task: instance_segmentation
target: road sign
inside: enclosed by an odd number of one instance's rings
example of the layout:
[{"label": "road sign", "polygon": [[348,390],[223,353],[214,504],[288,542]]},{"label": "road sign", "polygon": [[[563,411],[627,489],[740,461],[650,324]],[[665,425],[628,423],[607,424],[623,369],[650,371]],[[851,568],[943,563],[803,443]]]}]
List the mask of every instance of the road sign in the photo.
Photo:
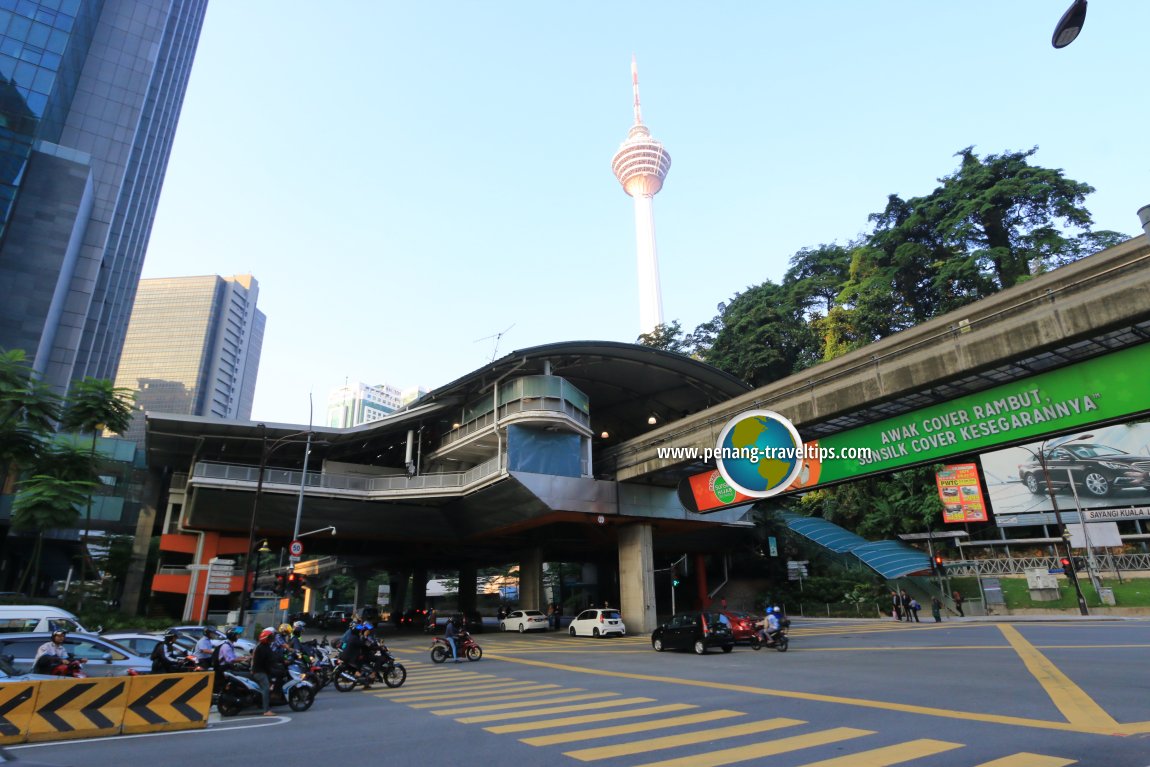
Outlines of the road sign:
[{"label": "road sign", "polygon": [[289,554],[294,557],[298,557],[302,556],[303,550],[303,543],[299,540],[293,540],[289,547]]},{"label": "road sign", "polygon": [[231,580],[235,573],[235,560],[229,559],[213,558],[210,562],[207,572],[206,593],[209,596],[227,595],[231,593]]}]

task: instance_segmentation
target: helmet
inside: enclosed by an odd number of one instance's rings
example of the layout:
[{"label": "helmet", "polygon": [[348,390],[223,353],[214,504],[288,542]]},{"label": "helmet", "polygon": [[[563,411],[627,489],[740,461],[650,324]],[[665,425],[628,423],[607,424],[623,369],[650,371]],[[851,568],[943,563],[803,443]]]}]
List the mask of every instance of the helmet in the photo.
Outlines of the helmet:
[{"label": "helmet", "polygon": [[205,626],[203,629],[203,635],[210,638],[213,634],[213,630],[209,627]]},{"label": "helmet", "polygon": [[293,629],[291,624],[286,623],[282,623],[278,628],[278,632],[284,634],[291,634]]},{"label": "helmet", "polygon": [[66,631],[62,629],[57,629],[52,632],[52,638],[54,638],[58,635],[64,637],[67,635]]},{"label": "helmet", "polygon": [[178,636],[177,632],[171,629],[169,629],[164,635],[164,641],[174,641]]},{"label": "helmet", "polygon": [[301,619],[293,624],[293,629],[301,631],[305,628],[306,624]]},{"label": "helmet", "polygon": [[373,624],[364,622],[362,625],[362,629],[365,630],[370,631],[374,629],[374,628]]},{"label": "helmet", "polygon": [[781,614],[781,608],[777,606],[772,607],[772,612],[776,614]]},{"label": "helmet", "polygon": [[269,627],[262,630],[259,636],[259,641],[263,643],[270,641],[271,637],[275,634],[275,630]]},{"label": "helmet", "polygon": [[234,642],[239,636],[238,632],[234,629],[230,629],[225,633],[225,638],[229,641]]}]

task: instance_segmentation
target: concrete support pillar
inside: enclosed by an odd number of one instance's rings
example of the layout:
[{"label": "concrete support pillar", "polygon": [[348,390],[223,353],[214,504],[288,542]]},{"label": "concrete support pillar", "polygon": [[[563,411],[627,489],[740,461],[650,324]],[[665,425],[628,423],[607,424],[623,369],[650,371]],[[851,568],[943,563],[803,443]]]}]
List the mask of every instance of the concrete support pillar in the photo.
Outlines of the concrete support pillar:
[{"label": "concrete support pillar", "polygon": [[[353,600],[354,610],[358,613],[368,601],[368,596],[366,592],[367,580],[367,576],[361,570],[355,570],[354,575],[355,587]],[[369,600],[374,603],[374,599]]]},{"label": "concrete support pillar", "polygon": [[543,556],[541,548],[536,547],[525,552],[520,556],[519,571],[519,609],[545,609],[545,599],[543,589]]},{"label": "concrete support pillar", "polygon": [[458,602],[459,610],[468,615],[476,610],[477,602],[477,567],[471,563],[459,567],[458,588]]},{"label": "concrete support pillar", "polygon": [[422,567],[415,567],[412,572],[411,597],[411,606],[420,609],[427,609],[428,605],[427,600],[427,589],[428,573],[426,568]]},{"label": "concrete support pillar", "polygon": [[656,628],[656,616],[652,535],[651,524],[636,524],[620,527],[618,540],[620,609],[629,634],[647,634]]},{"label": "concrete support pillar", "polygon": [[396,571],[388,570],[390,587],[390,611],[393,615],[400,615],[408,609],[407,590],[409,577],[407,571]]},{"label": "concrete support pillar", "polygon": [[134,616],[138,614],[142,595],[145,589],[144,577],[157,513],[157,508],[161,487],[161,478],[158,472],[148,471],[141,493],[141,504],[130,558],[120,598],[119,611],[124,614]]}]

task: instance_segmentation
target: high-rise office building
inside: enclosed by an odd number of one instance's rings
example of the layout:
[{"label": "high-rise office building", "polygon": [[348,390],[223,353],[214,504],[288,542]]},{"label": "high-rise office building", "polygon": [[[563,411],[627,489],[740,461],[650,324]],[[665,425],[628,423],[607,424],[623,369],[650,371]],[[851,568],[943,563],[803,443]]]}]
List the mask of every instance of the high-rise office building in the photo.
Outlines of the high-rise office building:
[{"label": "high-rise office building", "polygon": [[0,348],[23,349],[45,381],[62,392],[71,381],[87,376],[110,379],[115,376],[166,167],[208,0],[0,0]]},{"label": "high-rise office building", "polygon": [[387,384],[370,385],[359,383],[353,386],[346,385],[330,392],[328,399],[326,426],[334,428],[347,428],[373,422],[392,413],[426,393],[427,389],[423,387],[410,387],[403,389]]},{"label": "high-rise office building", "polygon": [[625,192],[634,199],[639,287],[640,333],[652,333],[663,321],[662,306],[653,212],[653,198],[661,189],[671,164],[671,159],[661,143],[652,137],[649,130],[642,122],[636,61],[632,59],[632,73],[634,123],[612,160],[612,170]]},{"label": "high-rise office building", "polygon": [[[266,319],[257,307],[258,283],[250,274],[227,277],[208,276],[144,279],[139,282],[115,385],[136,391],[137,405],[143,411],[209,416],[227,419],[250,419]],[[124,438],[140,441],[143,436],[143,417],[139,413]]]}]

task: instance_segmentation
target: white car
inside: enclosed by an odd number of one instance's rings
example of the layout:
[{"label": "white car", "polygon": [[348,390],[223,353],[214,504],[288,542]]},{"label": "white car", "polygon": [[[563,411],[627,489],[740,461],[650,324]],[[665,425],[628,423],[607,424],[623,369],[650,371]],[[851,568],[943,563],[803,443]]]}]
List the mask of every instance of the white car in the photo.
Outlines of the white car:
[{"label": "white car", "polygon": [[590,609],[582,611],[571,621],[569,630],[570,636],[590,636],[598,638],[604,637],[610,634],[625,636],[626,632],[625,626],[620,614],[616,609],[605,608],[603,609]]},{"label": "white car", "polygon": [[516,630],[521,633],[530,630],[548,630],[548,618],[539,610],[517,610],[512,612],[500,622],[500,630],[505,631]]}]

